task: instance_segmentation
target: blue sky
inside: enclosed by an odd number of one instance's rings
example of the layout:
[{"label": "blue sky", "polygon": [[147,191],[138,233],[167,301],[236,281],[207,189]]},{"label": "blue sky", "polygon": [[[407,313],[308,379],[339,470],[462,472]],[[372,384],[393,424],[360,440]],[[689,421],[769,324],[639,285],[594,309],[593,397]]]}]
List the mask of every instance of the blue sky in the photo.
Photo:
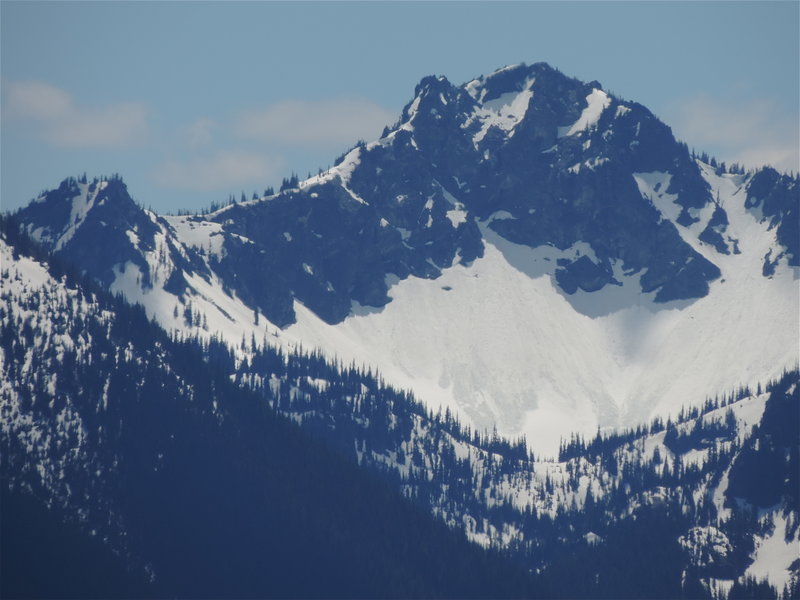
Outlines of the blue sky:
[{"label": "blue sky", "polygon": [[0,207],[12,211],[68,175],[121,173],[135,199],[160,211],[200,208],[243,191],[249,196],[295,171],[302,176],[325,167],[360,138],[375,139],[411,99],[415,84],[427,74],[444,75],[457,85],[510,63],[546,61],[580,80],[599,80],[608,91],[646,105],[691,146],[751,166],[768,163],[797,172],[800,49],[799,2],[602,2],[26,2],[0,1],[1,82]]}]

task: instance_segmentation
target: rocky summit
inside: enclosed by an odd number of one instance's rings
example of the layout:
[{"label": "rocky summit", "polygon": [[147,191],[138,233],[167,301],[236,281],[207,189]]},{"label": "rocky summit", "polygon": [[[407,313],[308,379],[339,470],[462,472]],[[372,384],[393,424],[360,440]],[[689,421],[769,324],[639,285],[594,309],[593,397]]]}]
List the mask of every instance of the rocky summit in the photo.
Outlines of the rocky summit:
[{"label": "rocky summit", "polygon": [[[399,118],[377,141],[360,143],[340,156],[331,168],[305,180],[287,178],[280,191],[192,216],[158,216],[132,201],[121,178],[68,180],[15,215],[31,236],[111,289],[141,304],[169,330],[200,330],[237,343],[251,336],[285,348],[314,347],[338,359],[371,365],[393,384],[410,389],[431,406],[449,407],[475,426],[527,437],[551,452],[569,431],[630,426],[744,385],[768,381],[796,362],[796,340],[789,333],[797,323],[798,180],[768,168],[753,172],[694,155],[645,106],[614,97],[597,82],[582,83],[543,63],[510,66],[458,86],[441,76],[423,77]],[[760,311],[781,318],[764,320]]]}]

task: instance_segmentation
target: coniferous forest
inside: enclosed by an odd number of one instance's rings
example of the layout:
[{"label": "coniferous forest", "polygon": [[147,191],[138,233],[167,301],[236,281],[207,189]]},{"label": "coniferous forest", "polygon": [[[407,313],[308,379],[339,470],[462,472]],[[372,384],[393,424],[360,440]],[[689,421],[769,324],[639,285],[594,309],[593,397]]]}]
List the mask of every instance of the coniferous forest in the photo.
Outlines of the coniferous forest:
[{"label": "coniferous forest", "polygon": [[[27,450],[3,435],[2,588],[3,597],[162,597],[305,597],[448,596],[473,597],[530,595],[534,587],[523,569],[496,553],[471,544],[384,483],[271,409],[257,394],[231,383],[218,358],[210,361],[195,342],[173,342],[141,310],[100,292],[70,287],[50,335],[93,340],[91,346],[62,351],[47,345],[31,355],[30,378],[12,369],[4,375],[21,382],[20,411],[51,430],[38,431],[54,441],[38,459],[68,472],[66,487],[48,491],[37,488]],[[1,335],[5,357],[28,353],[36,343],[30,321],[18,323],[6,312]],[[36,314],[48,314],[57,298],[33,293],[24,308]],[[43,405],[45,377],[57,381],[53,406]],[[73,422],[82,421],[78,431],[46,418],[53,414],[69,414]],[[81,435],[80,456],[72,456],[71,435]],[[48,492],[54,492],[55,502],[46,508]]]}]

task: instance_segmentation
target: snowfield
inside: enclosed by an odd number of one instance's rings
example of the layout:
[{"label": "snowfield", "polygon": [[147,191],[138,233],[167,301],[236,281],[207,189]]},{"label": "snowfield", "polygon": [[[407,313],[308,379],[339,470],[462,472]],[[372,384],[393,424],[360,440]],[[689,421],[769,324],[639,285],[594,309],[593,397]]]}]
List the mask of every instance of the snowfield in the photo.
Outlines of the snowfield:
[{"label": "snowfield", "polygon": [[[561,252],[547,246],[534,249],[510,243],[484,227],[486,255],[468,266],[455,265],[434,281],[413,277],[394,283],[389,292],[392,301],[380,311],[354,305],[351,316],[338,325],[329,325],[297,303],[298,323],[277,334],[283,343],[318,347],[344,361],[375,365],[389,383],[412,390],[432,407],[450,407],[475,427],[491,429],[494,424],[502,435],[514,437],[524,434],[536,452],[555,455],[559,440],[574,431],[590,436],[598,430],[632,426],[658,415],[676,414],[682,406],[697,405],[708,397],[765,382],[798,363],[798,270],[782,265],[771,279],[762,275],[762,258],[775,243],[774,233],[744,208],[744,175],[717,176],[709,167],[703,173],[730,219],[727,234],[738,241],[741,254],[724,255],[697,239],[711,215],[687,228],[676,225],[685,240],[723,271],[707,296],[698,300],[654,304],[654,293],[642,294],[636,276],[617,277],[626,284],[567,296],[554,283],[551,276]],[[657,201],[665,219],[674,220],[680,210],[644,183],[668,177],[637,177],[641,190]]]}]

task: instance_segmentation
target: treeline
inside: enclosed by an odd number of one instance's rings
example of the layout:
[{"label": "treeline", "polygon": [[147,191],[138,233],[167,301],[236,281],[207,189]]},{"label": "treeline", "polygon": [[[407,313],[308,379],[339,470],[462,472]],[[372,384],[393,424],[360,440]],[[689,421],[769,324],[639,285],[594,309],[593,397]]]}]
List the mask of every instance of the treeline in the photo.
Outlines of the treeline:
[{"label": "treeline", "polygon": [[[619,431],[603,433],[598,430],[594,438],[588,441],[579,434],[572,434],[569,440],[562,439],[559,444],[558,460],[565,461],[580,457],[596,457],[611,452],[632,441],[667,430],[670,438],[686,437],[674,427],[690,421],[696,421],[702,416],[753,395],[755,393],[747,386],[740,386],[734,391],[720,397],[709,398],[700,406],[682,407],[675,419],[659,417],[653,418],[650,423]],[[755,395],[770,392],[783,377],[769,382],[764,389],[758,384]],[[715,425],[696,423],[695,428],[710,431]],[[729,428],[735,426],[731,423],[727,424]],[[726,415],[726,419],[732,418]]]}]

